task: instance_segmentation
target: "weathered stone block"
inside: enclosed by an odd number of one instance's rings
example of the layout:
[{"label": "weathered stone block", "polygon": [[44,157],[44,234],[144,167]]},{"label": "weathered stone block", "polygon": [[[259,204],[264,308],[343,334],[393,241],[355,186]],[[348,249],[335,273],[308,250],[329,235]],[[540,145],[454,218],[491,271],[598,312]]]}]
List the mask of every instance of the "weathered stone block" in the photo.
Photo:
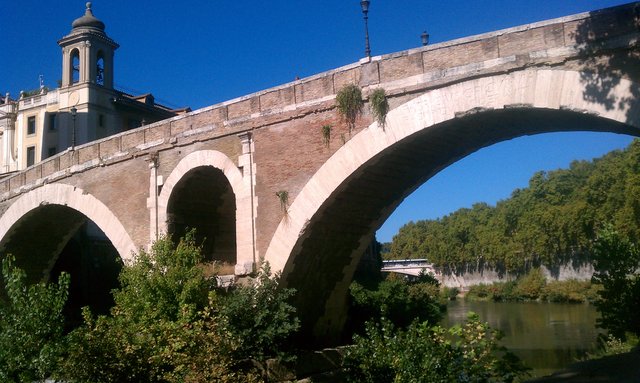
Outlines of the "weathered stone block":
[{"label": "weathered stone block", "polygon": [[83,163],[99,158],[99,144],[95,144],[87,147],[83,147],[76,150],[78,157],[78,163],[82,164]]},{"label": "weathered stone block", "polygon": [[162,124],[162,125],[150,127],[144,130],[145,140],[146,143],[155,141],[166,138],[170,136],[170,129],[169,124]]},{"label": "weathered stone block", "polygon": [[477,41],[473,41],[462,44],[424,52],[423,59],[425,72],[464,65],[475,62],[480,62],[492,59],[498,58],[498,41],[497,37],[490,38]]},{"label": "weathered stone block", "polygon": [[58,158],[54,158],[45,161],[41,164],[42,166],[42,177],[45,177],[58,171],[59,169],[59,160]]},{"label": "weathered stone block", "polygon": [[338,72],[334,74],[334,88],[337,92],[345,86],[349,84],[354,84],[359,85],[361,76],[361,71],[359,67],[357,67],[344,71]]},{"label": "weathered stone block", "polygon": [[228,105],[228,118],[232,119],[249,116],[254,113],[259,112],[259,97],[256,96]]},{"label": "weathered stone block", "polygon": [[298,103],[318,99],[328,95],[334,94],[333,83],[333,79],[330,75],[295,85],[296,99],[297,104]]},{"label": "weathered stone block", "polygon": [[139,145],[144,144],[144,131],[139,129],[130,132],[127,134],[121,136],[121,150],[125,151],[130,150],[134,148]]},{"label": "weathered stone block", "polygon": [[39,165],[35,165],[37,166],[32,167],[25,171],[25,181],[28,185],[28,183],[32,183],[36,180],[40,178],[41,178],[41,166]]},{"label": "weathered stone block", "polygon": [[103,158],[111,156],[116,153],[120,151],[120,138],[121,137],[117,136],[107,140],[99,143],[99,148],[100,156]]},{"label": "weathered stone block", "polygon": [[497,38],[501,57],[529,53],[529,52],[564,46],[564,35],[563,24],[553,24],[551,25],[529,29],[519,32],[514,32],[501,35]]},{"label": "weathered stone block", "polygon": [[379,65],[380,67],[380,81],[384,83],[384,82],[402,79],[414,75],[421,74],[423,70],[422,56],[422,52],[418,52],[409,55],[405,55],[381,61]]},{"label": "weathered stone block", "polygon": [[295,103],[294,94],[294,86],[284,88],[280,89],[270,92],[264,94],[260,96],[260,107],[261,111],[267,111],[273,109],[279,109],[291,104]]}]

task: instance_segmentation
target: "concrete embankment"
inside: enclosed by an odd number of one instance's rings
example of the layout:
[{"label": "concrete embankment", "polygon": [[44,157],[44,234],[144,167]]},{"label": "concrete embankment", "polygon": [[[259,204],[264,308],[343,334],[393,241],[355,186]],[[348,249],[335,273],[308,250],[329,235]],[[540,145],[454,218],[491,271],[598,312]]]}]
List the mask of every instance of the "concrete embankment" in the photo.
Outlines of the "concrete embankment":
[{"label": "concrete embankment", "polygon": [[[437,276],[440,281],[444,286],[451,287],[455,287],[465,291],[469,286],[481,284],[491,284],[495,282],[503,282],[517,279],[519,275],[504,272],[490,268],[484,268],[480,269],[471,269],[461,272],[446,272]],[[572,279],[583,280],[589,280],[593,274],[593,268],[591,264],[573,265],[567,264],[560,266],[551,268],[543,265],[539,267],[549,281],[560,281]]]}]

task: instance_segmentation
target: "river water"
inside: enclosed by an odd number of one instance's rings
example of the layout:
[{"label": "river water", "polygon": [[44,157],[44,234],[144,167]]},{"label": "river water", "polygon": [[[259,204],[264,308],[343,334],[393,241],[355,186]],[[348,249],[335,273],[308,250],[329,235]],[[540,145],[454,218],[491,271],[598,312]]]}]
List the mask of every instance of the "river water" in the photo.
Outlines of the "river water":
[{"label": "river water", "polygon": [[524,361],[527,366],[533,368],[532,377],[544,376],[563,368],[576,361],[576,359],[584,356],[586,352],[595,350],[598,331],[595,327],[597,312],[592,305],[584,304],[489,302],[475,302],[459,299],[449,303],[447,312],[442,325],[449,326],[463,322],[466,318],[467,312],[472,311],[478,314],[482,320],[503,332],[502,344],[512,351]]}]

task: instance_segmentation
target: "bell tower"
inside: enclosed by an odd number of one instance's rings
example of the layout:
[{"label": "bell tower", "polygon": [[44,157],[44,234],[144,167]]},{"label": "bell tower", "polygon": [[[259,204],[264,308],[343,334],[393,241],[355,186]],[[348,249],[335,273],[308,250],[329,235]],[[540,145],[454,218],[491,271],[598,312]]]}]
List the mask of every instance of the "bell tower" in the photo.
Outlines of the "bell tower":
[{"label": "bell tower", "polygon": [[63,59],[63,68],[61,88],[69,87],[82,84],[95,84],[108,89],[113,89],[113,74],[114,52],[119,46],[116,42],[109,38],[105,32],[105,24],[94,16],[91,9],[92,3],[87,1],[85,15],[73,21],[71,32],[57,42],[62,49]]}]

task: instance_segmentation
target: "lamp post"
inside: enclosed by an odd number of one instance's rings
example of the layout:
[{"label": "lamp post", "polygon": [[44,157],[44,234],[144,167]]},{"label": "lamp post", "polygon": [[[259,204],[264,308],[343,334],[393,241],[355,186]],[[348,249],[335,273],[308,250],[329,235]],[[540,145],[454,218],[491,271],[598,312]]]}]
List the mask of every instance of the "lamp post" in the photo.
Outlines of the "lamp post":
[{"label": "lamp post", "polygon": [[70,111],[72,118],[72,127],[71,146],[71,150],[75,150],[76,138],[76,120],[77,110],[74,105],[73,107],[71,107]]},{"label": "lamp post", "polygon": [[422,46],[424,46],[428,45],[429,39],[429,34],[425,31],[423,31],[423,33],[421,35]]},{"label": "lamp post", "polygon": [[368,10],[370,2],[369,0],[361,0],[360,4],[361,4],[362,11],[364,16],[365,34],[365,56],[370,58],[371,54],[371,53],[369,41],[368,26]]}]

